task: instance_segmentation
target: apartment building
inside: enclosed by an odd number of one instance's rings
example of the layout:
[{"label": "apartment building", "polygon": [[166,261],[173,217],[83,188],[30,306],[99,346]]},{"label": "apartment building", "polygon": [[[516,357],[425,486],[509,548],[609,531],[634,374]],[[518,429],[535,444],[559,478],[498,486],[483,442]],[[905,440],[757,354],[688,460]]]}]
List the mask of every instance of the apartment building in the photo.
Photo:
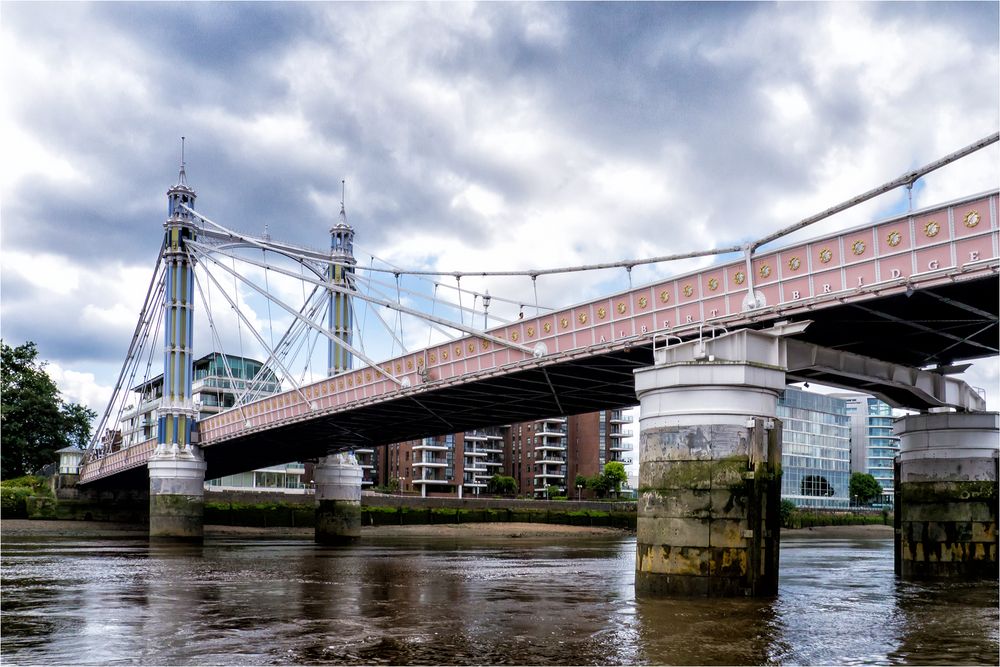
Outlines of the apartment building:
[{"label": "apartment building", "polygon": [[[199,420],[234,407],[244,394],[255,399],[280,392],[280,379],[259,360],[213,352],[192,362],[192,402],[197,407]],[[114,445],[128,447],[158,437],[159,426],[156,411],[163,399],[163,374],[133,387],[135,400],[126,407],[119,422],[120,439],[116,434]],[[304,482],[305,466],[297,461],[205,481],[206,487],[219,490],[266,490],[288,492],[303,492],[306,486]]]},{"label": "apartment building", "polygon": [[854,393],[838,393],[832,395],[845,401],[847,414],[850,419],[851,459],[851,471],[871,474],[883,488],[882,503],[892,504],[894,496],[894,458],[899,452],[899,437],[894,435],[892,426],[894,420],[892,407],[879,399],[866,394]]},{"label": "apartment building", "polygon": [[850,505],[849,486],[850,470],[850,422],[845,401],[832,396],[808,392],[788,386],[778,403],[777,414],[782,423],[782,498],[790,500],[800,507],[821,508],[845,508]]}]

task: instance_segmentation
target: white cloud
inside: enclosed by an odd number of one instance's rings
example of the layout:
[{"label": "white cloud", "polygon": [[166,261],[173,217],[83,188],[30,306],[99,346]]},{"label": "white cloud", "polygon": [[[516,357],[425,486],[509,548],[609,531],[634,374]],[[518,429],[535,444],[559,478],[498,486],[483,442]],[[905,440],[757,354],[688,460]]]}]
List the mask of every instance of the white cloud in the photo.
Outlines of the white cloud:
[{"label": "white cloud", "polygon": [[[1000,62],[996,41],[974,42],[955,22],[935,21],[903,5],[825,4],[754,5],[716,19],[675,13],[675,5],[444,4],[276,5],[272,23],[306,12],[310,25],[254,44],[252,57],[239,57],[225,23],[192,14],[192,23],[209,35],[199,53],[164,52],[161,7],[129,7],[130,21],[120,21],[123,5],[28,6],[5,6],[0,68],[5,86],[0,127],[12,156],[3,168],[5,240],[3,254],[4,290],[4,334],[51,335],[59,367],[81,372],[96,347],[125,351],[152,267],[55,248],[85,214],[96,238],[109,245],[144,224],[155,234],[164,186],[128,169],[135,165],[174,165],[175,137],[187,133],[203,157],[188,170],[217,190],[199,194],[221,224],[261,232],[265,223],[273,237],[326,247],[326,229],[340,208],[339,179],[347,178],[349,220],[358,228],[358,246],[403,266],[468,271],[554,267],[673,253],[731,244],[794,222],[997,130]],[[622,270],[538,278],[462,279],[463,287],[492,291],[491,314],[514,318],[521,303],[566,306],[627,285],[627,274]],[[920,180],[914,205],[922,206],[996,186],[1000,178],[1000,150],[996,146]],[[291,316],[260,298],[219,271],[218,278],[265,340],[292,323]],[[810,236],[870,220],[905,195],[899,192],[853,210],[799,234]],[[222,312],[215,323],[227,352],[262,356],[260,347],[230,313]],[[635,268],[635,284],[705,266],[711,258]],[[274,294],[296,309],[303,299],[301,284],[270,271],[265,280]],[[621,39],[593,17],[621,13],[647,20]],[[196,320],[197,351],[216,348],[206,318]],[[447,315],[455,293],[442,289],[437,303],[413,301]],[[407,344],[426,343],[427,330],[405,319]],[[12,236],[43,221],[53,230],[49,238]],[[372,356],[392,350],[385,333],[374,333]],[[995,387],[996,372],[975,370],[970,376]],[[263,285],[264,271],[246,266],[243,273]],[[988,14],[988,8],[963,5],[954,11]],[[213,286],[213,305],[230,310]],[[101,34],[101,40],[71,39],[77,34]],[[52,192],[65,200],[49,206]]]},{"label": "white cloud", "polygon": [[77,371],[64,367],[57,363],[48,363],[45,368],[46,372],[58,386],[64,401],[82,404],[98,412],[98,418],[103,409],[110,399],[113,387],[102,384],[97,380],[94,373],[85,371]]},{"label": "white cloud", "polygon": [[32,254],[15,251],[5,251],[4,256],[4,268],[14,273],[27,282],[48,292],[52,292],[61,295],[66,295],[76,291],[80,284],[81,270],[73,266],[70,258],[58,256],[46,253]]}]

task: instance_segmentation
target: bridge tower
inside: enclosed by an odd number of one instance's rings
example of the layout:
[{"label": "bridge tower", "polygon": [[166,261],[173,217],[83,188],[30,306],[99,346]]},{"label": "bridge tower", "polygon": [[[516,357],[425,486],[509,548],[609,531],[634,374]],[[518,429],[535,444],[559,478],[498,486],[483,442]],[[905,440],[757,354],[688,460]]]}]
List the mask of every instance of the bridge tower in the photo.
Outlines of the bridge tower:
[{"label": "bridge tower", "polygon": [[[353,254],[354,230],[347,222],[344,203],[342,200],[338,223],[330,229],[331,239],[330,255],[332,262],[327,278],[335,285],[345,288],[351,288],[347,277],[353,273],[356,262]],[[353,316],[351,297],[345,293],[329,291],[328,327],[332,334],[351,345]],[[352,366],[352,354],[347,348],[331,339],[328,343],[328,376],[332,376],[340,372],[350,370]]]},{"label": "bridge tower", "polygon": [[182,159],[177,184],[168,190],[168,216],[163,226],[165,231],[163,257],[165,263],[163,304],[164,350],[163,398],[158,413],[158,444],[148,464],[150,480],[150,537],[199,539],[203,537],[203,510],[205,462],[192,438],[198,413],[192,398],[194,260],[186,247],[187,242],[196,240],[196,228],[192,212],[197,194],[187,185],[182,150]]},{"label": "bridge tower", "polygon": [[[322,457],[315,468],[316,502],[315,542],[327,544],[341,544],[354,542],[361,537],[361,510],[360,505],[363,471],[352,452],[341,452]],[[350,289],[349,275],[353,274],[356,261],[353,254],[354,230],[347,222],[343,196],[338,221],[331,229],[330,268],[326,278],[335,286]],[[343,292],[328,290],[328,328],[335,337],[350,346],[352,336],[353,313],[351,297]],[[345,345],[330,338],[328,342],[328,377],[352,369],[352,354]]]}]

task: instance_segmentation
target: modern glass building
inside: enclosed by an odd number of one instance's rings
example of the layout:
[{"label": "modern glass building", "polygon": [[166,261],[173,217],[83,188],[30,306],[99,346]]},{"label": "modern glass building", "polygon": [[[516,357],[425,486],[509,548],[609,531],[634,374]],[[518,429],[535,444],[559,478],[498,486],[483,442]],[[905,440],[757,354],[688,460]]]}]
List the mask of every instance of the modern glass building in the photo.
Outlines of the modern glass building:
[{"label": "modern glass building", "polygon": [[851,471],[871,474],[883,488],[882,503],[892,504],[894,496],[894,481],[893,462],[895,457],[899,452],[899,437],[893,435],[892,426],[894,420],[891,406],[877,398],[865,394],[845,393],[834,395],[846,402],[847,413],[851,420]]},{"label": "modern glass building", "polygon": [[826,395],[811,393],[788,386],[779,402],[777,416],[782,422],[782,497],[801,507],[830,508],[850,507],[849,487],[850,473],[850,422],[845,401]]}]

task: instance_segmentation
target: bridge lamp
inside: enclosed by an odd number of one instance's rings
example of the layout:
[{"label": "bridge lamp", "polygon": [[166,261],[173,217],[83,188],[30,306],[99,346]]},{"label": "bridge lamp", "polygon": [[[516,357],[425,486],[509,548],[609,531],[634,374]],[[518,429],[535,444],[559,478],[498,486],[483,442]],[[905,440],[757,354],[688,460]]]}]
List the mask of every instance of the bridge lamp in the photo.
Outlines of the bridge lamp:
[{"label": "bridge lamp", "polygon": [[491,298],[487,289],[483,297],[484,315],[484,331],[488,325],[488,310],[491,300]]}]

